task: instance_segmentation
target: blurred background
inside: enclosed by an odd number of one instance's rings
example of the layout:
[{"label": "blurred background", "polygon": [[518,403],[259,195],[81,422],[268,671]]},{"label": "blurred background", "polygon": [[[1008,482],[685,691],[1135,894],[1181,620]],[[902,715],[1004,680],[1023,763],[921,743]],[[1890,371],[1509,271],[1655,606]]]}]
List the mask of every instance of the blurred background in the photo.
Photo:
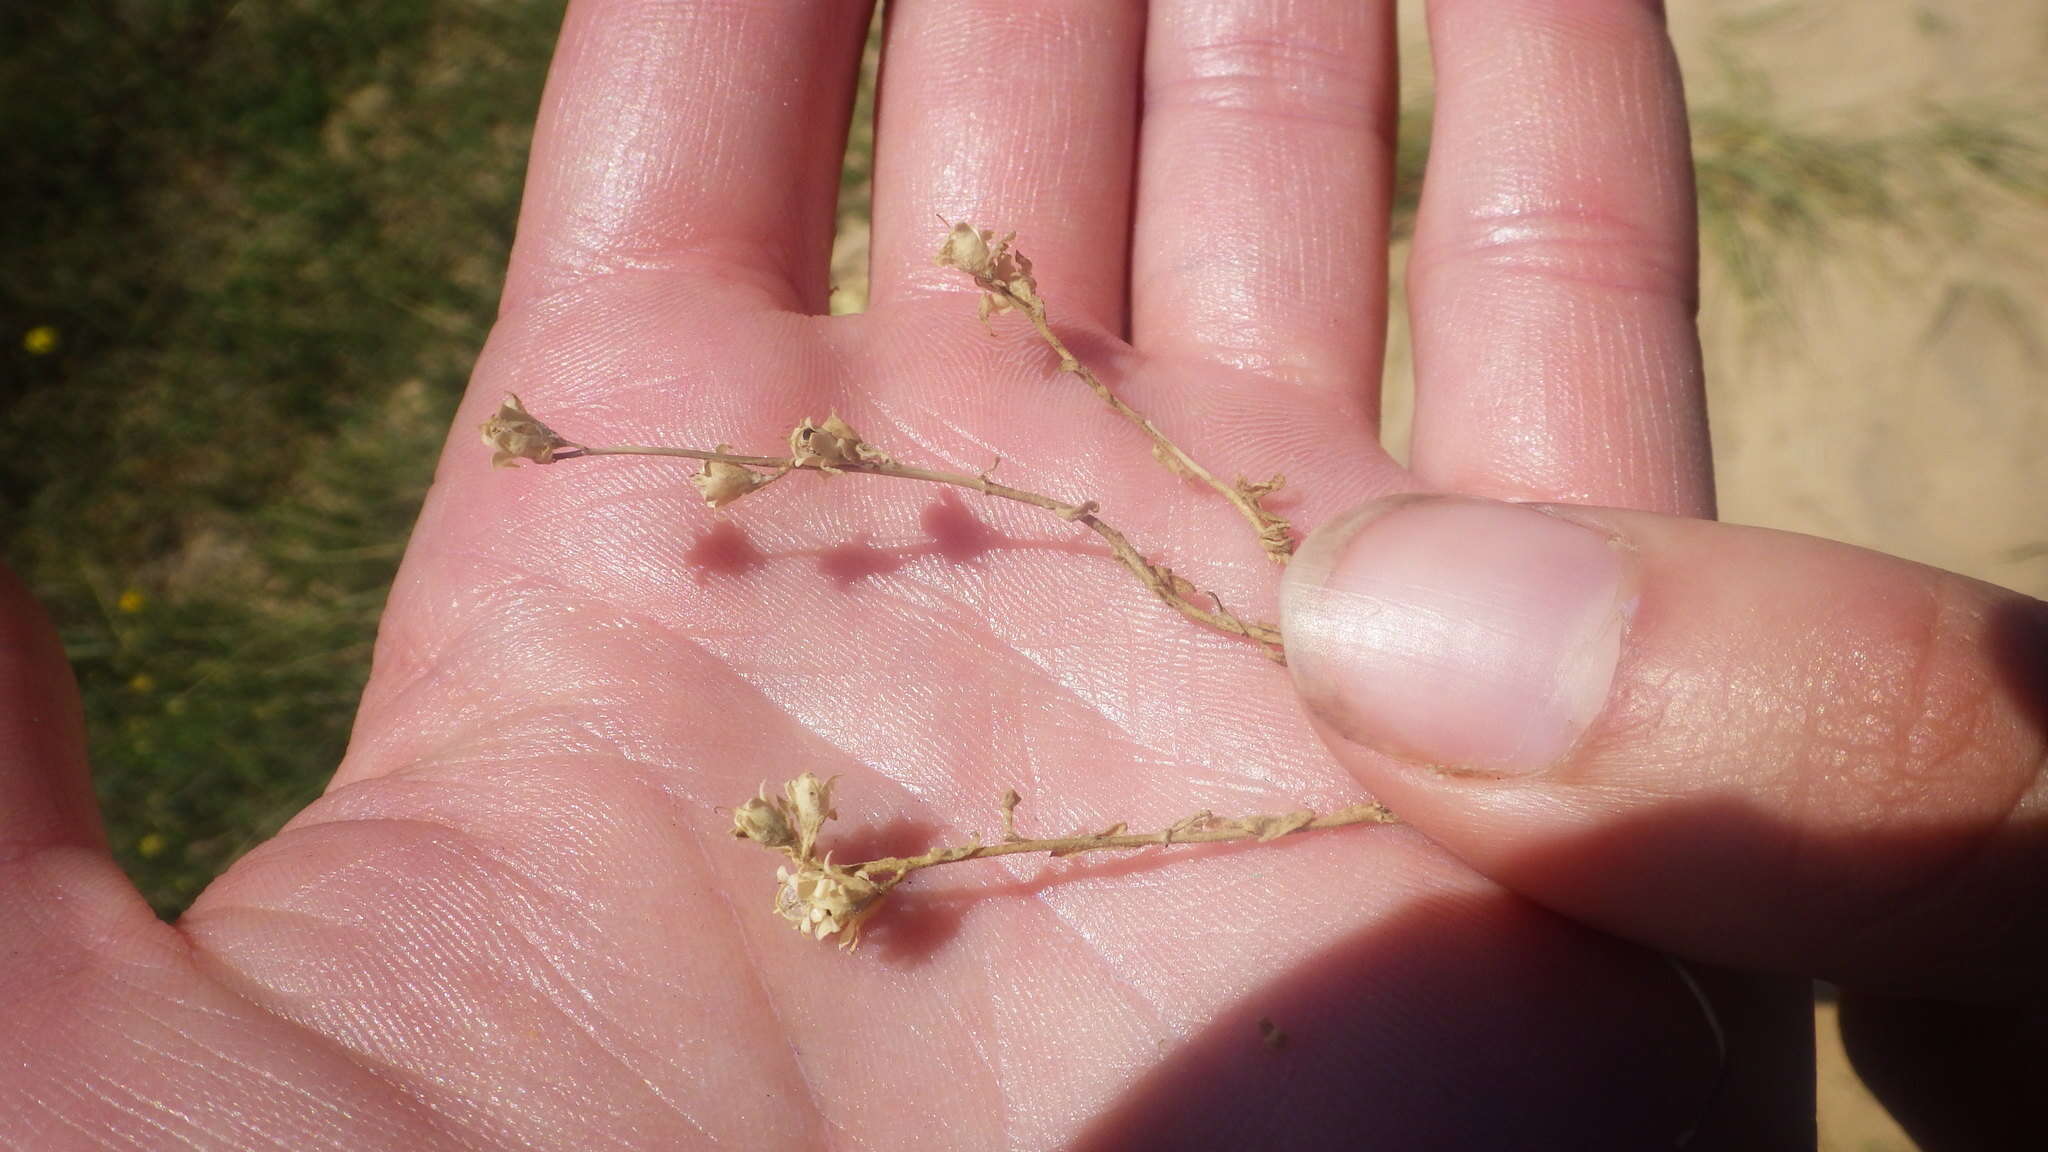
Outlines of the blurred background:
[{"label": "blurred background", "polygon": [[[10,143],[0,213],[0,552],[51,607],[83,687],[99,790],[116,853],[160,912],[172,916],[227,863],[316,795],[343,750],[383,599],[460,390],[489,326],[516,214],[525,150],[563,0],[76,0],[0,10],[0,136]],[[1834,536],[2048,596],[2048,121],[2048,5],[1992,0],[1669,0],[1691,96],[1705,256],[1703,322],[1724,518]],[[834,310],[863,306],[873,48],[842,185]],[[1864,1096],[1840,1057],[1823,1003],[1824,1148],[1889,1152],[1912,1146]],[[1430,85],[1417,4],[1405,4],[1400,204],[1404,232],[1427,155]],[[1389,446],[1404,450],[1410,371],[1399,315],[1387,368]]]}]

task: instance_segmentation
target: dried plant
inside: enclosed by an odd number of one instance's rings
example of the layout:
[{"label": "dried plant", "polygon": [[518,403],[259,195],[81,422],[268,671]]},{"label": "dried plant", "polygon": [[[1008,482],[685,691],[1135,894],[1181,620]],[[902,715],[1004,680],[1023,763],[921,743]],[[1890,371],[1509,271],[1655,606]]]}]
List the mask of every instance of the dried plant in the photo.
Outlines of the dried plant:
[{"label": "dried plant", "polygon": [[820,940],[838,934],[842,948],[856,947],[862,924],[877,910],[890,890],[919,870],[974,859],[1028,853],[1061,857],[1102,850],[1123,850],[1236,841],[1268,842],[1305,831],[1396,821],[1384,805],[1365,802],[1320,815],[1306,810],[1228,818],[1201,811],[1154,832],[1130,832],[1121,821],[1100,830],[1047,838],[1027,838],[1016,833],[1015,812],[1021,798],[1011,789],[1001,800],[1002,833],[997,841],[985,842],[976,832],[963,844],[935,848],[914,857],[887,857],[844,866],[817,855],[817,840],[825,821],[837,817],[830,798],[836,780],[821,780],[808,772],[786,783],[781,796],[769,797],[764,790],[735,810],[732,835],[786,855],[791,865],[778,868],[774,910],[799,930]]},{"label": "dried plant", "polygon": [[998,239],[993,232],[964,222],[952,224],[935,262],[965,272],[983,291],[979,315],[986,325],[991,312],[1023,311],[1038,334],[1060,358],[1060,370],[1077,376],[1118,414],[1143,430],[1152,441],[1154,458],[1177,475],[1189,477],[1215,490],[1248,521],[1269,557],[1283,564],[1292,554],[1294,545],[1290,523],[1263,508],[1263,499],[1283,487],[1284,477],[1277,475],[1260,482],[1241,477],[1226,485],[1163,434],[1153,423],[1122,400],[1073,354],[1052,329],[1028,259],[1014,247],[1014,232]]},{"label": "dried plant", "polygon": [[1218,596],[1204,592],[1166,566],[1148,559],[1123,532],[1103,520],[1093,499],[1073,503],[995,481],[986,474],[971,475],[918,467],[898,462],[868,442],[835,413],[820,425],[805,419],[790,434],[788,456],[734,455],[722,445],[715,449],[631,445],[589,446],[567,441],[524,409],[517,396],[509,394],[483,428],[484,441],[495,449],[493,461],[506,466],[524,460],[545,464],[576,458],[626,455],[688,458],[702,462],[694,481],[710,507],[721,508],[795,471],[878,476],[953,486],[1036,507],[1089,528],[1107,544],[1112,555],[1161,601],[1199,624],[1256,643],[1271,659],[1285,662],[1278,629],[1269,623],[1244,620],[1226,608]]},{"label": "dried plant", "polygon": [[[1309,830],[1394,821],[1385,807],[1370,802],[1319,815],[1306,810],[1225,818],[1201,811],[1156,832],[1132,833],[1120,822],[1098,831],[1035,840],[1016,835],[1013,813],[1020,799],[1013,790],[1002,799],[1002,839],[984,843],[977,833],[965,844],[843,866],[817,853],[824,821],[834,818],[832,783],[806,772],[771,798],[764,789],[734,811],[733,835],[783,854],[789,864],[778,869],[774,910],[798,929],[820,940],[836,935],[847,948],[858,942],[861,926],[890,890],[921,869],[978,858],[1026,853],[1066,856],[1084,852],[1247,840],[1263,842]],[[708,506],[719,510],[795,472],[872,476],[947,485],[1035,507],[1091,530],[1107,544],[1111,556],[1167,606],[1205,627],[1248,641],[1277,663],[1286,661],[1280,631],[1272,624],[1244,619],[1227,609],[1221,599],[1145,555],[1124,533],[1104,520],[1095,500],[1070,501],[994,481],[986,472],[972,475],[919,467],[896,460],[833,412],[821,424],[805,418],[790,431],[786,455],[741,455],[722,443],[711,449],[633,445],[592,446],[569,440],[526,410],[517,396],[508,394],[481,430],[497,467],[605,456],[673,457],[699,462],[693,481]],[[1017,310],[1058,357],[1061,371],[1077,376],[1117,414],[1146,432],[1155,458],[1171,472],[1211,488],[1244,518],[1267,556],[1284,564],[1295,547],[1291,526],[1262,505],[1284,479],[1221,481],[1106,385],[1054,333],[1028,257],[1015,247],[1014,237],[964,223],[951,224],[935,262],[966,274],[981,290],[980,320]]]}]

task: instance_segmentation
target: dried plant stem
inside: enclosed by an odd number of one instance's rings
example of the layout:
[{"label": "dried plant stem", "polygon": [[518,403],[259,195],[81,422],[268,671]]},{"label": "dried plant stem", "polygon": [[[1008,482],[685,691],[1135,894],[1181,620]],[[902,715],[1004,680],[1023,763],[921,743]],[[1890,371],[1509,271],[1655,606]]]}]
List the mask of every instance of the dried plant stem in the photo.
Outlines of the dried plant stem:
[{"label": "dried plant stem", "polygon": [[824,780],[807,771],[784,784],[778,795],[770,795],[765,787],[734,809],[731,834],[782,855],[789,863],[777,869],[773,910],[800,931],[818,940],[837,935],[842,948],[856,947],[863,924],[881,908],[890,892],[918,870],[972,859],[1029,853],[1069,856],[1086,852],[1164,848],[1172,845],[1240,841],[1268,842],[1306,831],[1399,821],[1379,803],[1360,803],[1322,815],[1306,810],[1225,818],[1201,811],[1154,833],[1129,833],[1121,821],[1097,832],[1034,840],[1016,835],[1015,812],[1021,797],[1012,789],[1001,798],[1002,839],[985,844],[977,833],[967,844],[937,848],[917,856],[884,858],[844,866],[816,853],[824,824],[837,816],[833,795],[837,777]]},{"label": "dried plant stem", "polygon": [[753,468],[782,469],[793,470],[795,466],[790,457],[755,456],[710,450],[662,446],[624,445],[597,446],[572,445],[555,451],[552,460],[557,461],[581,457],[620,456],[647,456],[679,458],[735,464]]},{"label": "dried plant stem", "polygon": [[1268,513],[1260,504],[1261,491],[1257,485],[1233,484],[1222,481],[1166,436],[1151,420],[1125,402],[1072,353],[1051,327],[1042,305],[1028,305],[1005,293],[1030,319],[1034,329],[1060,359],[1061,370],[1077,376],[1115,412],[1139,428],[1152,440],[1155,458],[1175,474],[1190,476],[1211,488],[1229,502],[1250,525],[1269,557],[1283,564],[1292,556],[1293,542],[1286,522]]},{"label": "dried plant stem", "polygon": [[594,447],[572,444],[554,450],[553,461],[581,457],[638,455],[682,458],[735,465],[765,471],[764,484],[798,470],[872,475],[949,485],[1036,507],[1089,528],[1107,544],[1113,556],[1163,603],[1203,626],[1256,643],[1269,657],[1284,664],[1284,650],[1277,626],[1243,619],[1226,609],[1216,595],[1204,593],[1167,567],[1148,560],[1123,532],[1101,519],[1095,502],[1068,503],[1047,495],[996,482],[985,475],[972,475],[915,467],[884,458],[844,460],[828,464],[788,457],[766,457],[688,448],[629,445]]},{"label": "dried plant stem", "polygon": [[1047,853],[1054,856],[1069,856],[1086,852],[1253,840],[1263,842],[1302,832],[1358,825],[1396,823],[1399,819],[1381,803],[1364,803],[1319,815],[1305,811],[1279,815],[1221,818],[1203,811],[1156,832],[1129,833],[1119,824],[1097,833],[1042,839],[1024,839],[1010,835],[997,842],[983,843],[978,838],[966,844],[939,848],[918,856],[883,858],[847,866],[847,870],[881,884],[885,890],[918,870],[967,860],[1026,853]]},{"label": "dried plant stem", "polygon": [[[1379,803],[1361,803],[1320,815],[1308,810],[1229,817],[1202,811],[1154,832],[1132,833],[1122,821],[1098,831],[1046,838],[1022,838],[1015,828],[1016,791],[1003,796],[1001,839],[943,846],[915,856],[887,857],[845,866],[817,853],[824,823],[838,816],[833,804],[834,781],[805,771],[771,797],[765,787],[733,810],[732,834],[782,855],[787,864],[777,869],[773,911],[803,933],[821,941],[834,935],[849,950],[891,890],[922,869],[974,859],[1031,853],[1057,856],[1239,841],[1267,842],[1308,831],[1398,821]],[[708,507],[719,509],[795,472],[849,473],[947,485],[1034,507],[1087,527],[1106,543],[1113,557],[1165,605],[1207,628],[1248,640],[1276,662],[1286,662],[1280,631],[1273,625],[1243,620],[1172,570],[1147,558],[1124,533],[1103,520],[1093,499],[1076,503],[994,481],[987,472],[972,475],[918,467],[894,460],[834,413],[820,424],[806,418],[790,432],[786,457],[733,453],[722,443],[711,449],[641,445],[588,446],[569,441],[526,410],[517,397],[509,394],[480,430],[494,466],[547,465],[582,457],[635,456],[688,459],[701,464],[692,481]],[[1287,562],[1295,546],[1288,521],[1265,510],[1262,501],[1280,488],[1283,479],[1221,481],[1098,378],[1053,331],[1028,258],[1006,237],[964,222],[952,225],[935,261],[969,275],[982,290],[980,316],[1020,309],[1060,362],[1061,370],[1077,376],[1117,414],[1146,433],[1157,461],[1176,475],[1194,478],[1220,494],[1251,525],[1262,547],[1276,562]]]},{"label": "dried plant stem", "polygon": [[1053,330],[1029,260],[1014,244],[1015,233],[998,238],[994,231],[963,222],[949,223],[949,231],[934,259],[936,264],[966,273],[983,292],[979,313],[985,325],[992,313],[1020,310],[1028,316],[1036,332],[1059,357],[1061,369],[1080,378],[1119,415],[1139,427],[1152,440],[1154,457],[1173,474],[1196,478],[1224,497],[1249,522],[1263,550],[1276,562],[1287,562],[1295,546],[1289,522],[1263,508],[1262,500],[1282,487],[1284,480],[1278,475],[1264,481],[1223,482],[1198,463],[1149,420],[1114,393],[1065,344]]}]

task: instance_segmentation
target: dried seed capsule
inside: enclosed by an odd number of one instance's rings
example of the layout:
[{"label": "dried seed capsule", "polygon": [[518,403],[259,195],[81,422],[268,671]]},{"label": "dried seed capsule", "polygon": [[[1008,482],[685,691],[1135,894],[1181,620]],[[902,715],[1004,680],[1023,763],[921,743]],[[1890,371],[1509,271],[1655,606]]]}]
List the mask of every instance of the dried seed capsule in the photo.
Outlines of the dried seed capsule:
[{"label": "dried seed capsule", "polygon": [[[720,461],[703,461],[702,469],[691,479],[710,508],[719,509],[741,498],[769,481],[769,476],[746,466]],[[715,449],[720,452],[728,452],[731,446],[721,443]]]},{"label": "dried seed capsule", "polygon": [[501,403],[500,409],[482,425],[482,440],[495,449],[491,462],[497,467],[511,466],[518,460],[523,459],[544,464],[552,462],[554,451],[570,446],[568,442],[526,411],[516,395],[507,394]]},{"label": "dried seed capsule", "polygon": [[780,798],[769,799],[763,792],[735,809],[732,834],[736,837],[750,840],[765,847],[779,849],[795,844],[797,838],[786,802]]}]

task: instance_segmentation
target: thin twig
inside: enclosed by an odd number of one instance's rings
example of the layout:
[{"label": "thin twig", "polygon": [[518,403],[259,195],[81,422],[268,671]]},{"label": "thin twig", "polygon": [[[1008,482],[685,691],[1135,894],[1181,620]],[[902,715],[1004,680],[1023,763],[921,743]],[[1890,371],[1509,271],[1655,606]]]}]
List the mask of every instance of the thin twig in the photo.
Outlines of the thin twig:
[{"label": "thin twig", "polygon": [[1069,856],[1091,851],[1132,850],[1186,844],[1238,841],[1268,842],[1302,832],[1349,826],[1400,822],[1392,812],[1376,802],[1361,803],[1320,815],[1307,810],[1222,818],[1203,810],[1154,833],[1129,833],[1121,821],[1097,832],[1032,840],[1016,835],[1015,810],[1021,798],[1011,789],[1001,799],[1002,839],[986,844],[977,833],[967,844],[938,848],[913,857],[887,857],[853,865],[840,865],[815,853],[824,824],[838,815],[832,797],[837,778],[822,779],[807,771],[787,782],[776,796],[764,787],[733,810],[732,835],[781,854],[789,864],[779,868],[773,910],[799,930],[819,940],[838,934],[842,948],[856,947],[863,923],[881,908],[890,892],[918,870],[972,859],[1029,853]]},{"label": "thin twig", "polygon": [[1152,442],[1154,459],[1173,473],[1198,479],[1224,497],[1250,524],[1263,550],[1276,562],[1287,562],[1295,547],[1289,522],[1267,511],[1260,502],[1282,486],[1282,476],[1255,482],[1240,477],[1235,483],[1225,483],[1197,462],[1148,419],[1109,389],[1064,343],[1050,325],[1045,301],[1038,289],[1031,262],[1014,244],[1015,233],[998,238],[994,231],[963,222],[949,223],[949,232],[934,259],[937,264],[964,272],[984,291],[979,313],[985,325],[991,313],[1020,310],[1028,316],[1036,332],[1060,359],[1061,370],[1076,375],[1119,415],[1141,429]]},{"label": "thin twig", "polygon": [[572,443],[554,450],[552,460],[606,456],[641,456],[674,457],[729,464],[767,471],[768,481],[799,470],[874,475],[949,485],[1040,508],[1068,521],[1085,525],[1107,544],[1114,558],[1135,576],[1159,601],[1210,629],[1251,641],[1276,662],[1286,662],[1278,628],[1270,624],[1245,620],[1228,610],[1217,596],[1202,591],[1164,565],[1153,563],[1118,529],[1100,518],[1096,502],[1069,503],[1043,494],[996,482],[988,477],[921,468],[886,459],[851,459],[828,464],[789,457],[769,457],[689,448],[625,445],[594,447]]},{"label": "thin twig", "polygon": [[887,857],[844,867],[848,870],[889,887],[921,869],[967,860],[1026,853],[1048,853],[1057,857],[1104,850],[1127,850],[1183,844],[1212,843],[1250,840],[1267,841],[1301,832],[1366,824],[1396,823],[1399,819],[1381,803],[1362,803],[1320,815],[1304,811],[1277,816],[1264,815],[1239,818],[1217,818],[1204,811],[1153,833],[1128,833],[1119,824],[1099,833],[1040,839],[1008,838],[988,844],[977,839],[962,845],[938,848],[916,857]]},{"label": "thin twig", "polygon": [[1216,491],[1249,523],[1267,554],[1276,561],[1284,564],[1294,551],[1288,522],[1265,511],[1258,498],[1259,489],[1222,481],[1166,436],[1154,423],[1123,400],[1065,345],[1049,324],[1043,304],[1035,300],[1028,302],[1004,289],[996,294],[1026,313],[1037,333],[1060,359],[1060,369],[1078,377],[1118,414],[1141,429],[1153,442],[1155,457],[1172,472],[1192,477]]},{"label": "thin twig", "polygon": [[657,446],[623,445],[595,447],[580,445],[571,445],[554,451],[553,460],[557,461],[586,456],[647,456],[670,457],[736,464],[756,468],[789,468],[794,466],[789,457],[751,456],[711,450]]}]

